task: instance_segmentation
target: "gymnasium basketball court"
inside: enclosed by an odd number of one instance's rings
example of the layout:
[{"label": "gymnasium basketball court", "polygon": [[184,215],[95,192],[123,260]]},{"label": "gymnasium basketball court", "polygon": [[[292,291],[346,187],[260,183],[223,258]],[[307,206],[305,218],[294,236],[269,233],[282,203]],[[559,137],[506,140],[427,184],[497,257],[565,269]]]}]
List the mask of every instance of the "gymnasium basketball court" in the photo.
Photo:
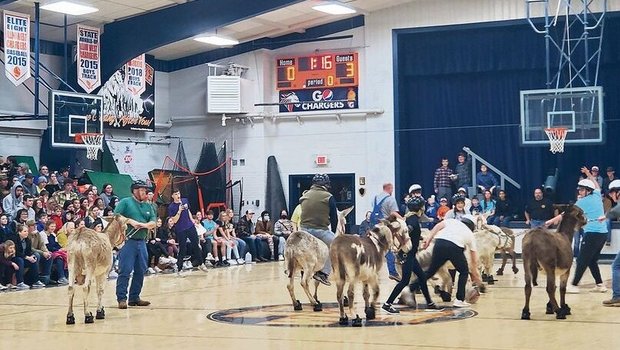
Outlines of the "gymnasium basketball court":
[{"label": "gymnasium basketball court", "polygon": [[[15,230],[36,226],[45,247],[45,237],[75,234],[81,223],[93,230],[114,212],[116,203],[143,188],[161,224],[147,242],[163,252],[148,251],[148,270],[140,297],[152,304],[119,309],[115,291],[119,267],[113,262],[102,299],[106,317],[85,324],[80,286],[74,300],[75,325],[67,321],[68,288],[62,281],[72,255],[53,252],[65,265],[34,260],[40,271],[11,265],[19,256],[0,256],[0,301],[0,348],[38,347],[79,349],[124,348],[391,349],[620,349],[620,308],[602,306],[612,297],[614,262],[620,250],[620,223],[608,220],[606,239],[597,255],[603,282],[599,287],[588,269],[579,285],[581,293],[565,295],[572,313],[563,320],[545,312],[548,299],[543,272],[531,295],[531,320],[521,320],[524,301],[523,237],[530,230],[530,206],[539,190],[558,212],[572,208],[587,170],[603,193],[605,214],[616,204],[609,187],[620,164],[620,79],[620,0],[225,0],[1,0],[0,66],[6,73],[0,76],[0,242],[4,253],[6,238],[23,239]],[[355,287],[355,305],[363,326],[340,325],[335,276],[317,289],[323,310],[315,313],[296,276],[295,293],[304,308],[295,312],[288,290],[287,263],[268,238],[234,256],[233,246],[247,247],[238,236],[227,255],[205,247],[206,238],[180,256],[173,226],[167,227],[174,193],[178,189],[198,229],[209,210],[218,218],[232,209],[234,230],[242,219],[274,225],[280,220],[292,219],[303,195],[316,183],[315,173],[329,175],[328,191],[339,212],[352,208],[338,226],[355,236],[387,184],[393,184],[393,197],[403,215],[415,183],[427,206],[464,199],[495,203],[484,219],[495,216],[500,189],[507,196],[506,213],[497,219],[510,230],[519,273],[506,268],[469,307],[453,307],[453,301],[444,301],[430,290],[438,310],[424,310],[424,296],[416,294],[419,307],[397,305],[400,315],[380,311],[396,282],[389,278],[384,261],[378,273],[380,287],[376,319],[366,320],[361,285]],[[491,272],[499,269],[502,238],[499,234]],[[159,258],[177,255],[184,278],[177,276],[177,268]],[[571,280],[583,244],[575,238]],[[93,284],[87,311],[96,312],[97,298]],[[34,200],[33,208],[16,194],[17,186]],[[45,236],[48,220],[57,223],[56,231]],[[586,224],[605,220],[587,216]],[[442,169],[451,173],[442,183]],[[160,231],[169,234],[155,243]],[[465,198],[452,196],[463,189]],[[552,218],[533,218],[543,223]]]}]

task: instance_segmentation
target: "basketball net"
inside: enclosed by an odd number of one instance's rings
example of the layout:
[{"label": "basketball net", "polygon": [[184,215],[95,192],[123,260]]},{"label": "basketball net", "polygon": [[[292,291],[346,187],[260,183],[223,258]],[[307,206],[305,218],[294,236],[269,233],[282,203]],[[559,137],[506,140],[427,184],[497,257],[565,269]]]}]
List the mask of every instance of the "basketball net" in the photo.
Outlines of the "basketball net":
[{"label": "basketball net", "polygon": [[553,154],[558,153],[564,153],[564,146],[567,133],[568,130],[565,128],[559,127],[561,128],[545,128],[545,132],[550,140],[550,150]]},{"label": "basketball net", "polygon": [[91,133],[85,133],[78,136],[81,140],[86,146],[87,153],[86,155],[88,159],[92,160],[96,160],[98,155],[98,150],[102,149],[103,139],[103,134]]}]

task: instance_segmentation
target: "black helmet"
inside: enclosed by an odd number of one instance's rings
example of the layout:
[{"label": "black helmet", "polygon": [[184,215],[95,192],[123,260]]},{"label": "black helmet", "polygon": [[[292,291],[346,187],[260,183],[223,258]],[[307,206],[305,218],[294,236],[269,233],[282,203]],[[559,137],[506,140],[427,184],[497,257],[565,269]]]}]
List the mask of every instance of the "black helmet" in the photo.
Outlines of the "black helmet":
[{"label": "black helmet", "polygon": [[452,197],[452,203],[456,204],[456,203],[460,201],[464,203],[466,202],[465,200],[465,196],[464,196],[457,194]]},{"label": "black helmet", "polygon": [[132,192],[135,189],[143,188],[145,189],[149,189],[149,187],[144,181],[138,180],[134,182],[133,182],[130,188]]},{"label": "black helmet", "polygon": [[423,208],[425,204],[425,200],[421,197],[415,196],[406,201],[406,205],[409,211],[416,212]]},{"label": "black helmet", "polygon": [[315,174],[312,179],[312,184],[314,185],[325,186],[329,186],[330,184],[330,180],[328,175],[326,174]]}]

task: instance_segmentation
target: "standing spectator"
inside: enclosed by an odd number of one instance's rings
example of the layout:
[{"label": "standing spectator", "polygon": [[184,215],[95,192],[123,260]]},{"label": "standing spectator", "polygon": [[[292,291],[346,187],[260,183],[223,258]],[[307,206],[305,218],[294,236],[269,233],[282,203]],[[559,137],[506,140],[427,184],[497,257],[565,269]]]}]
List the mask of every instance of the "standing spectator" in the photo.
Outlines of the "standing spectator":
[{"label": "standing spectator", "polygon": [[529,201],[525,208],[524,214],[526,219],[526,225],[530,225],[531,228],[535,228],[543,226],[547,220],[551,219],[554,215],[554,211],[553,204],[551,200],[543,197],[543,192],[541,188],[536,188],[534,192],[534,199]]},{"label": "standing spectator", "polygon": [[358,235],[362,237],[365,237],[368,231],[373,227],[370,222],[370,219],[371,211],[367,211],[365,215],[365,216],[364,220],[360,223],[358,231]]},{"label": "standing spectator", "polygon": [[[383,185],[383,192],[374,197],[373,204],[373,212],[377,212],[377,207],[379,207],[380,217],[377,219],[384,219],[393,214],[399,218],[403,217],[399,214],[399,209],[396,201],[393,195],[393,186],[390,182]],[[402,279],[401,278],[396,269],[395,262],[395,257],[392,250],[388,250],[386,256],[389,278],[398,282]],[[371,218],[371,223],[376,224],[372,219]]]},{"label": "standing spectator", "polygon": [[23,201],[23,188],[20,182],[16,182],[12,187],[9,195],[6,196],[3,200],[3,208],[5,213],[9,216],[11,220],[15,218],[18,211]]},{"label": "standing spectator", "polygon": [[606,175],[607,175],[603,180],[601,189],[604,194],[608,193],[609,189],[608,191],[609,186],[612,181],[616,180],[615,175],[615,170],[613,167],[609,166],[606,170]]},{"label": "standing spectator", "polygon": [[[603,306],[620,306],[620,250],[616,256],[612,264],[612,298],[608,300],[603,301]],[[620,180],[614,180],[609,184],[607,189],[609,195],[615,203],[620,202]],[[618,219],[620,216],[620,205],[616,204],[606,215],[604,218],[600,218],[598,220],[605,219],[609,220],[614,219]]]},{"label": "standing spectator", "polygon": [[[147,306],[151,303],[140,298],[145,273],[147,269],[147,263],[148,255],[145,241],[148,235],[148,231],[154,229],[156,225],[156,215],[151,205],[145,202],[147,185],[142,182],[134,182],[130,188],[132,196],[125,198],[119,202],[115,210],[115,213],[127,218],[127,228],[125,245],[120,249],[118,255],[119,271],[116,286],[116,295],[119,309],[125,309],[129,306]],[[127,292],[130,276],[131,278],[131,285],[129,289],[129,300],[127,297]]]},{"label": "standing spectator", "polygon": [[282,210],[279,218],[274,225],[274,246],[277,240],[278,244],[277,245],[278,260],[284,260],[284,252],[286,244],[286,239],[295,231],[292,221],[288,219],[288,214],[286,210]]},{"label": "standing spectator", "polygon": [[441,167],[437,168],[434,174],[434,189],[436,194],[438,198],[445,198],[447,199],[452,197],[452,193],[451,180],[453,174],[452,170],[448,167],[449,161],[447,157],[442,157],[441,162]]},{"label": "standing spectator", "polygon": [[481,164],[480,171],[476,174],[477,185],[481,192],[488,190],[493,194],[495,192],[496,188],[499,184],[498,180],[492,173],[488,172],[488,168],[485,164]]},{"label": "standing spectator", "polygon": [[467,196],[467,190],[472,184],[471,156],[468,155],[464,152],[460,152],[457,156],[457,164],[455,167],[455,172],[454,176],[457,189],[458,188],[464,188],[466,192],[464,196]]},{"label": "standing spectator", "polygon": [[113,192],[113,186],[109,183],[105,183],[102,187],[102,191],[100,195],[100,197],[103,201],[105,207],[109,206],[111,197],[116,195]]},{"label": "standing spectator", "polygon": [[53,196],[54,192],[59,191],[61,190],[61,186],[58,180],[58,176],[56,173],[52,173],[49,177],[49,181],[45,188],[48,192],[50,196]]},{"label": "standing spectator", "polygon": [[506,197],[506,193],[504,190],[500,190],[498,194],[498,198],[496,201],[496,207],[494,216],[492,221],[490,221],[490,224],[503,227],[507,227],[512,215],[513,211],[511,204]]},{"label": "standing spectator", "polygon": [[592,175],[592,176],[599,186],[598,189],[602,188],[603,184],[603,179],[600,175],[600,170],[598,166],[592,166],[592,167],[590,171]]},{"label": "standing spectator", "polygon": [[[309,233],[325,243],[329,247],[334,239],[338,220],[337,213],[336,200],[328,190],[331,186],[329,177],[325,174],[314,174],[310,189],[304,192],[300,199],[301,211],[301,230],[305,231]],[[329,274],[331,271],[331,262],[328,257],[322,270],[315,273],[313,277],[316,280],[328,286],[331,285],[329,281]],[[395,199],[393,204],[396,209],[397,207]],[[331,227],[331,231],[327,228]]]},{"label": "standing spectator", "polygon": [[247,249],[250,253],[254,262],[261,261],[267,261],[263,258],[258,255],[259,250],[258,243],[256,236],[252,233],[254,233],[254,224],[252,220],[255,213],[253,209],[249,209],[238,221],[236,229],[237,237],[241,238],[247,245]]},{"label": "standing spectator", "polygon": [[[186,198],[181,198],[181,194],[179,189],[173,189],[172,194],[173,202],[168,205],[168,215],[175,224],[174,228],[179,246],[179,254],[177,260],[178,276],[182,276],[184,258],[188,252],[191,256],[191,261],[197,264],[201,270],[206,271],[206,268],[199,245],[197,232],[191,217],[188,202]],[[152,204],[144,201],[149,206],[151,211],[154,211]],[[187,242],[188,238],[190,242],[189,247]]]},{"label": "standing spectator", "polygon": [[271,255],[270,260],[277,260],[277,250],[274,251],[275,246],[274,241],[272,236],[273,226],[270,220],[270,213],[267,211],[263,211],[259,219],[256,224],[254,233],[257,239],[264,241],[268,244]]}]

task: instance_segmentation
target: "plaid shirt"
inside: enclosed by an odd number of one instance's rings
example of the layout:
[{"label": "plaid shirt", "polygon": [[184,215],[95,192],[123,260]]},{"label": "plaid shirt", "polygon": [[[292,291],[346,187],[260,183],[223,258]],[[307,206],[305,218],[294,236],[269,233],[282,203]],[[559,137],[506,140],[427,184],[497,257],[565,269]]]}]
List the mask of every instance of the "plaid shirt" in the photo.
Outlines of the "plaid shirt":
[{"label": "plaid shirt", "polygon": [[451,181],[449,176],[453,174],[453,173],[452,169],[448,168],[441,167],[436,169],[434,176],[434,188],[436,189],[440,187],[451,187]]}]

